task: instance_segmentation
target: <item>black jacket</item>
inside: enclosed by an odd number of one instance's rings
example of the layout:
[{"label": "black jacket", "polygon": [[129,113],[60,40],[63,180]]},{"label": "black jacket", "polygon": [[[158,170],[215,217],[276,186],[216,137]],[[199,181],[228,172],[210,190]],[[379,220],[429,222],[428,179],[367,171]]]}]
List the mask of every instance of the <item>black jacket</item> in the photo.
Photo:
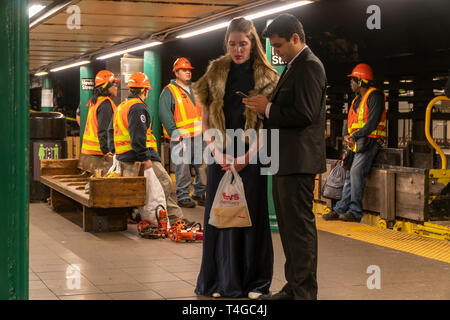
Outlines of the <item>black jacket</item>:
[{"label": "black jacket", "polygon": [[108,145],[108,134],[107,132],[109,124],[113,117],[113,111],[112,106],[110,100],[106,99],[101,103],[97,109],[98,131],[97,133],[101,150],[103,154],[107,154],[110,151]]},{"label": "black jacket", "polygon": [[302,174],[314,174],[326,172],[325,138],[326,96],[326,74],[322,63],[307,46],[294,60],[290,69],[283,74],[272,97],[272,105],[270,111],[269,118],[264,121],[264,128],[279,129],[279,166],[278,175]]}]

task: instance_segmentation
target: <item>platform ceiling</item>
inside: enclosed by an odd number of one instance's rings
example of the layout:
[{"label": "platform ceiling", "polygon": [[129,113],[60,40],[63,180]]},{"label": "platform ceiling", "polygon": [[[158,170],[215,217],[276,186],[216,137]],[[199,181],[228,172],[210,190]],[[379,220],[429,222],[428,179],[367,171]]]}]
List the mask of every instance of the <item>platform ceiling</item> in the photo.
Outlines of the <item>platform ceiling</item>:
[{"label": "platform ceiling", "polygon": [[[30,24],[48,11],[59,6],[64,6],[59,11],[48,18],[30,28],[30,52],[29,57],[30,71],[35,71],[49,65],[54,65],[88,54],[98,52],[112,47],[150,37],[162,39],[167,39],[176,35],[212,21],[218,21],[222,18],[240,14],[252,9],[260,8],[273,4],[285,4],[290,1],[270,0],[147,0],[85,0],[65,1],[31,0],[29,5],[38,4],[46,5],[45,9],[41,11],[30,19]],[[72,29],[67,26],[67,21],[71,19],[71,14],[66,12],[71,5],[77,5],[80,9],[80,29]]]}]

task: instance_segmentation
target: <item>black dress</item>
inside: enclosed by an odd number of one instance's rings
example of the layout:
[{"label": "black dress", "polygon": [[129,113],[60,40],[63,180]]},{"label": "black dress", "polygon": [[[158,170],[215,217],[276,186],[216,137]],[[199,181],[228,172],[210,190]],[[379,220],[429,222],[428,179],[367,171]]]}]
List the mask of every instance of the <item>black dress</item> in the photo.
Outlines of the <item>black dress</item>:
[{"label": "black dress", "polygon": [[[239,173],[244,184],[245,194],[252,222],[252,227],[219,229],[208,224],[211,208],[218,186],[224,174],[219,164],[212,164],[207,167],[207,184],[204,223],[205,228],[201,269],[197,281],[196,294],[210,296],[214,293],[220,293],[222,297],[228,297],[232,298],[247,297],[249,292],[258,292],[266,295],[270,288],[273,271],[273,250],[268,215],[267,192],[267,176],[260,174],[261,164],[249,164]],[[245,107],[242,103],[242,99],[234,92],[239,91],[246,93],[254,88],[253,69],[253,64],[250,60],[243,64],[237,65],[232,62],[227,81],[224,99],[224,110],[226,129],[244,129],[245,119],[243,114]],[[235,157],[240,156],[236,150],[226,150],[227,153]]]}]

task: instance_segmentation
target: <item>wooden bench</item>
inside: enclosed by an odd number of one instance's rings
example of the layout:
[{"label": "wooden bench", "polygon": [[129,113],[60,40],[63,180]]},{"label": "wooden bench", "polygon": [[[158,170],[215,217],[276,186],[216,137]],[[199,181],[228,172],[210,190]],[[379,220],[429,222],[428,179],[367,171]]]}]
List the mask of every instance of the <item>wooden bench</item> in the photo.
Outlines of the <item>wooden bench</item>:
[{"label": "wooden bench", "polygon": [[112,156],[92,156],[81,154],[79,159],[41,160],[41,182],[50,188],[50,204],[53,210],[57,212],[67,211],[82,206],[82,227],[85,232],[92,231],[96,232],[107,231],[122,231],[127,229],[127,213],[130,207],[143,206],[146,200],[146,181],[143,175],[143,166],[141,162],[126,164],[122,163],[122,177],[113,177],[109,178],[103,177],[112,165],[113,161]]}]

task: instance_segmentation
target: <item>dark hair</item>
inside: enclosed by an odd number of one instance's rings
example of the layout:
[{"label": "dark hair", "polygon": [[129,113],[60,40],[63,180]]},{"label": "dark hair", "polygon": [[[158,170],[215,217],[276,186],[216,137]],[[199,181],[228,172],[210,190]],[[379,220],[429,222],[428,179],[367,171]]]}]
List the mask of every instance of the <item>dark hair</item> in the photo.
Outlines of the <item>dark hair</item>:
[{"label": "dark hair", "polygon": [[91,98],[91,103],[94,105],[97,101],[98,97],[103,96],[110,96],[110,94],[108,90],[112,85],[113,84],[109,83],[108,84],[104,89],[103,86],[98,86],[94,88],[92,97]]},{"label": "dark hair", "polygon": [[302,43],[305,43],[305,33],[303,27],[301,23],[296,17],[291,14],[284,13],[280,15],[273,20],[273,22],[268,25],[264,30],[261,37],[268,38],[277,35],[282,38],[284,38],[289,41],[294,33],[297,33]]},{"label": "dark hair", "polygon": [[131,87],[133,88],[129,88],[129,92],[134,95],[138,96],[142,94],[144,92],[146,92],[144,91],[149,89],[145,89],[143,92],[142,89],[144,88],[137,88]]}]

